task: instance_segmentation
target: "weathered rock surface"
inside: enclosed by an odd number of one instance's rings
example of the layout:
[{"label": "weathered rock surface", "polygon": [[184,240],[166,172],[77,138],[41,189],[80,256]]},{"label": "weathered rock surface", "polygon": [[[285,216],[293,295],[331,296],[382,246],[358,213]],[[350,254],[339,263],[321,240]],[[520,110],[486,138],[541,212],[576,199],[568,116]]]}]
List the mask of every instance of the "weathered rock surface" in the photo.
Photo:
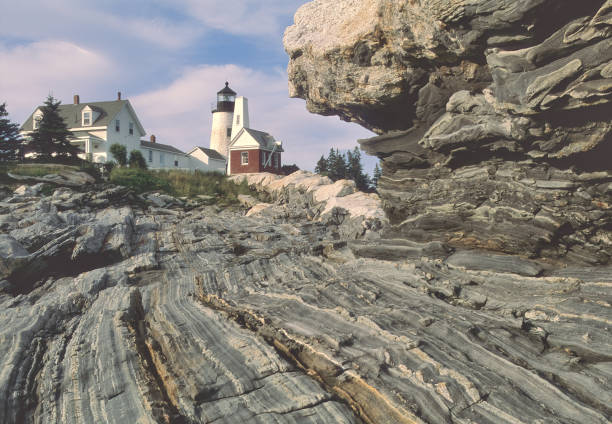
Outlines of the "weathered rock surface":
[{"label": "weathered rock surface", "polygon": [[265,214],[286,218],[314,220],[327,225],[329,229],[335,228],[340,237],[351,239],[364,237],[369,239],[379,237],[379,232],[388,222],[382,207],[380,199],[376,194],[357,191],[355,183],[349,180],[340,180],[333,183],[331,179],[305,171],[298,171],[285,177],[269,173],[243,174],[232,176],[231,180],[238,184],[245,180],[250,187],[265,194],[278,204],[274,207],[267,203],[254,204],[254,199],[246,197],[239,198],[242,204],[250,209],[246,215]]},{"label": "weathered rock surface", "polygon": [[564,1],[550,0],[500,1],[476,0],[470,1],[314,0],[298,9],[294,25],[286,30],[284,42],[289,58],[290,95],[306,99],[309,110],[322,114],[335,114],[373,130],[381,136],[359,141],[364,150],[381,158],[383,173],[378,189],[391,224],[388,237],[403,237],[417,242],[440,241],[459,247],[477,248],[583,265],[608,264],[612,256],[612,175],[610,167],[612,122],[612,3],[608,0]]},{"label": "weathered rock surface", "polygon": [[[275,212],[245,216],[245,209],[222,210],[213,206],[186,208],[175,206],[164,213],[121,188],[82,192],[59,188],[51,197],[9,196],[0,201],[1,214],[20,217],[19,221],[5,219],[0,255],[2,261],[26,258],[38,273],[6,270],[0,288],[0,423],[123,423],[127,422],[262,423],[607,423],[612,412],[610,309],[612,300],[612,270],[606,267],[590,273],[580,268],[557,269],[545,263],[453,250],[439,242],[422,243],[373,237],[377,231],[342,237],[341,226],[295,214],[293,205],[300,197],[310,209],[314,206],[297,187],[263,176],[262,190],[273,185],[284,195],[267,206]],[[34,226],[37,219],[46,219],[36,242],[27,233],[5,234]],[[108,204],[99,203],[105,193]],[[293,179],[306,181],[306,174]]]}]

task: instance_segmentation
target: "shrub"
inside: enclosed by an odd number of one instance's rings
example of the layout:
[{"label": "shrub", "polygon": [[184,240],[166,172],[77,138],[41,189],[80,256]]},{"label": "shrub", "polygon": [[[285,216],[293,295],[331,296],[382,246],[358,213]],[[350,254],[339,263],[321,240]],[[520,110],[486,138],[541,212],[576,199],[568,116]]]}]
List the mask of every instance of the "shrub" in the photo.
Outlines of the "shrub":
[{"label": "shrub", "polygon": [[110,174],[113,169],[117,166],[117,163],[114,161],[109,161],[105,163],[104,164],[103,166],[107,174]]},{"label": "shrub", "polygon": [[130,152],[129,163],[130,168],[148,169],[147,168],[147,164],[142,154],[139,150],[133,150]]},{"label": "shrub", "polygon": [[121,166],[125,166],[127,163],[127,150],[125,146],[117,143],[115,143],[111,145],[109,150],[111,154],[117,163]]}]

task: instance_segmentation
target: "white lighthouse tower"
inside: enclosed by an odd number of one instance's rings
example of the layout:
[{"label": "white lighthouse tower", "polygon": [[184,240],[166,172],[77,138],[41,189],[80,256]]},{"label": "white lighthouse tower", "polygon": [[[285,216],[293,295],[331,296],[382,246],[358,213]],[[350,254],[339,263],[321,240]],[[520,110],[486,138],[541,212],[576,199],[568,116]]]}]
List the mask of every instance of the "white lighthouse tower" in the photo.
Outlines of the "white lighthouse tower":
[{"label": "white lighthouse tower", "polygon": [[230,87],[227,81],[224,88],[217,93],[217,100],[216,107],[212,109],[213,117],[210,144],[210,148],[218,152],[226,158],[228,157],[228,150],[232,135],[233,120],[236,97],[236,93]]}]

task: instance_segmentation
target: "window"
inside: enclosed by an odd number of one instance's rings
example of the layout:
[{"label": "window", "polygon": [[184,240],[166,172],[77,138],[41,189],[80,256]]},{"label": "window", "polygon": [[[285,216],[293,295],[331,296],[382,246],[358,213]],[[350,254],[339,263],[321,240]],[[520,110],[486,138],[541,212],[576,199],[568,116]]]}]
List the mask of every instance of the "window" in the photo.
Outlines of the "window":
[{"label": "window", "polygon": [[275,168],[279,168],[279,156],[278,154],[274,154],[273,158],[274,160],[274,166]]},{"label": "window", "polygon": [[153,160],[153,154],[152,150],[148,150],[148,161],[151,163]]},{"label": "window", "polygon": [[261,153],[261,165],[264,166],[265,166],[266,160],[266,153],[267,152],[263,151]]},{"label": "window", "polygon": [[174,166],[177,167],[179,166],[179,161],[177,160],[174,161]]},{"label": "window", "polygon": [[161,153],[160,151],[160,164],[164,164],[165,162],[164,153]]},{"label": "window", "polygon": [[131,121],[129,124],[129,134],[132,135],[134,134],[134,125]]},{"label": "window", "polygon": [[232,128],[227,128],[227,137],[231,137]]},{"label": "window", "polygon": [[247,152],[241,152],[241,165],[248,165],[249,161],[249,153]]},{"label": "window", "polygon": [[236,120],[236,125],[240,125],[240,115],[237,115]]},{"label": "window", "polygon": [[116,120],[115,123],[115,128],[116,132],[120,132],[120,120]]},{"label": "window", "polygon": [[83,112],[83,126],[90,126],[91,124],[91,112]]},{"label": "window", "polygon": [[40,127],[40,123],[42,119],[42,116],[40,115],[38,115],[34,117],[33,125],[33,129],[38,129]]}]

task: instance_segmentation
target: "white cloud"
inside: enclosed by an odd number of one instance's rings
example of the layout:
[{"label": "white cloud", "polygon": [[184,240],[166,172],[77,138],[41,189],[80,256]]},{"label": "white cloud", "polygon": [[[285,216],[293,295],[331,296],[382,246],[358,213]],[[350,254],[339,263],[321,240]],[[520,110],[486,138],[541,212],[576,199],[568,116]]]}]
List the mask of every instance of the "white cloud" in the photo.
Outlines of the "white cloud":
[{"label": "white cloud", "polygon": [[173,145],[186,151],[197,145],[208,147],[212,117],[210,105],[216,100],[216,92],[222,88],[226,79],[235,91],[249,99],[250,124],[252,128],[269,132],[277,139],[283,141],[285,150],[283,162],[287,164],[295,163],[303,169],[313,169],[319,157],[328,152],[330,147],[350,150],[356,146],[356,139],[370,137],[372,133],[355,124],[344,123],[336,117],[325,117],[309,114],[302,100],[288,98],[287,77],[283,70],[266,73],[234,65],[219,66],[203,66],[186,69],[179,78],[166,87],[139,95],[130,99],[148,134],[156,134],[158,142]]},{"label": "white cloud", "polygon": [[0,43],[0,67],[2,74],[0,81],[0,102],[7,101],[7,108],[13,120],[21,123],[30,114],[37,105],[41,104],[50,92],[58,99],[71,99],[75,89],[79,87],[90,87],[112,77],[112,65],[106,57],[96,52],[66,41],[41,41],[26,45],[8,48]]},{"label": "white cloud", "polygon": [[7,37],[15,37],[33,39],[50,37],[64,39],[79,40],[79,44],[103,46],[118,48],[124,47],[121,43],[143,41],[165,49],[174,49],[187,46],[195,41],[205,30],[198,22],[177,22],[166,17],[162,11],[152,10],[147,15],[136,13],[143,10],[145,6],[134,3],[136,11],[128,12],[124,2],[115,0],[101,3],[97,2],[86,3],[74,0],[57,0],[53,2],[42,0],[30,0],[26,2],[13,2],[2,9],[2,25],[0,25],[0,35]]}]

